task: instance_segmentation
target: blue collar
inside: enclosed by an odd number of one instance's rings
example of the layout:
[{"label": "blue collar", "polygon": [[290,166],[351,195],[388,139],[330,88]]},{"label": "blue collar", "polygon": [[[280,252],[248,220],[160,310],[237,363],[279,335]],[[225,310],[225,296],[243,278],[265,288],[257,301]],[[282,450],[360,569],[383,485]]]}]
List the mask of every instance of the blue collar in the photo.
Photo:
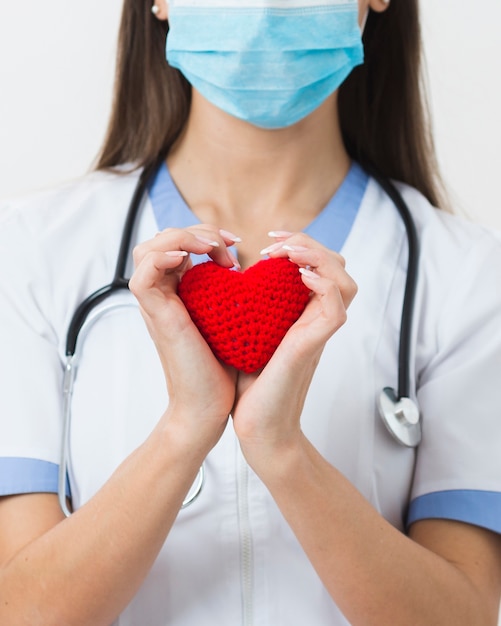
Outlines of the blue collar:
[{"label": "blue collar", "polygon": [[[346,177],[334,195],[322,211],[303,231],[323,245],[335,251],[341,251],[350,233],[366,190],[369,178],[365,172],[357,163],[353,163]],[[173,182],[168,169],[164,163],[159,169],[149,189],[149,195],[159,231],[168,227],[183,228],[200,223],[198,219],[191,211]],[[202,258],[197,261],[207,260]]]}]

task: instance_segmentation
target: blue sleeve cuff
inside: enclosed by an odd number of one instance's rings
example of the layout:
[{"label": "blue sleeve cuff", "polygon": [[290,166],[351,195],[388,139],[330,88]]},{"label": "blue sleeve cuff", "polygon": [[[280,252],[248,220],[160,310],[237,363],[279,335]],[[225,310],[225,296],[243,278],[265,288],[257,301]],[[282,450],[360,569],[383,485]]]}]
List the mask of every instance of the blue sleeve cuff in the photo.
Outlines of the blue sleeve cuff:
[{"label": "blue sleeve cuff", "polygon": [[[58,493],[58,478],[59,466],[53,463],[36,459],[17,457],[2,457],[0,460],[0,496],[15,495],[31,493]],[[71,498],[68,476],[66,476],[66,494]]]},{"label": "blue sleeve cuff", "polygon": [[451,490],[426,494],[415,499],[410,504],[407,520],[407,527],[420,519],[448,519],[467,523],[487,529],[501,534],[501,493],[489,491],[471,490]]}]

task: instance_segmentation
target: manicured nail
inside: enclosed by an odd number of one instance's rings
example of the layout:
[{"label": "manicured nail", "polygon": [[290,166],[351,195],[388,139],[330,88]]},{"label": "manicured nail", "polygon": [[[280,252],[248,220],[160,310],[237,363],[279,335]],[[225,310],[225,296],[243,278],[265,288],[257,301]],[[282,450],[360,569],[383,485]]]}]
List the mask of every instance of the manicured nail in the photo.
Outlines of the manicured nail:
[{"label": "manicured nail", "polygon": [[188,252],[184,251],[166,251],[165,254],[166,255],[170,257],[175,257],[173,258],[180,257],[184,257],[188,256]]},{"label": "manicured nail", "polygon": [[233,267],[234,267],[239,270],[241,269],[241,265],[240,265],[238,260],[232,252],[228,249],[227,248],[227,253],[230,259],[233,263]]},{"label": "manicured nail", "polygon": [[319,275],[308,269],[300,267],[298,271],[306,277],[312,279],[318,279],[319,277]]},{"label": "manicured nail", "polygon": [[230,232],[220,228],[219,232],[223,238],[229,239],[235,243],[239,243],[243,240],[241,238],[237,236]]},{"label": "manicured nail", "polygon": [[207,238],[199,236],[195,236],[196,239],[202,243],[209,245],[210,245],[213,247],[219,247],[219,243],[217,241],[213,241]]},{"label": "manicured nail", "polygon": [[290,245],[286,244],[282,246],[282,249],[293,252],[301,252],[306,251],[309,249],[306,247],[302,246]]},{"label": "manicured nail", "polygon": [[277,242],[277,243],[271,245],[267,247],[260,251],[260,255],[265,255],[275,251],[277,251],[283,248],[283,244],[281,242]]},{"label": "manicured nail", "polygon": [[268,236],[272,237],[273,238],[286,238],[294,234],[288,231],[283,231],[279,230],[277,231],[272,231],[268,232]]}]

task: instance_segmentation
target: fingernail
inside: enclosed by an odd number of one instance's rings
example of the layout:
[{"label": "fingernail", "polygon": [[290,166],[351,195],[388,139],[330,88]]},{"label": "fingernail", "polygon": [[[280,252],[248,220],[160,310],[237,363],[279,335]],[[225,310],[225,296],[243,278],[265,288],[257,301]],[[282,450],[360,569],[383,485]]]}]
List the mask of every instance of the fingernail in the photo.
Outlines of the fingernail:
[{"label": "fingernail", "polygon": [[188,256],[188,252],[184,251],[166,251],[164,254],[170,257],[184,257]]},{"label": "fingernail", "polygon": [[233,267],[234,267],[239,270],[241,269],[241,267],[238,260],[232,252],[228,249],[227,248],[227,253],[230,259],[233,263]]},{"label": "fingernail", "polygon": [[241,238],[226,230],[220,228],[219,233],[220,233],[222,237],[229,239],[235,243],[239,243],[243,240]]},{"label": "fingernail", "polygon": [[298,252],[308,251],[308,248],[303,246],[298,246],[285,244],[281,248],[287,251]]},{"label": "fingernail", "polygon": [[277,242],[277,243],[271,245],[267,247],[260,251],[260,255],[265,255],[275,251],[277,251],[283,248],[283,244],[281,242]]},{"label": "fingernail", "polygon": [[280,230],[276,231],[272,231],[268,232],[268,236],[272,237],[273,238],[285,238],[290,236],[294,233],[292,233],[288,231],[283,231]]},{"label": "fingernail", "polygon": [[319,275],[308,269],[300,267],[298,271],[306,277],[312,279],[318,279],[319,277]]},{"label": "fingernail", "polygon": [[219,247],[219,243],[217,241],[213,241],[204,237],[199,236],[195,236],[196,239],[202,243],[209,245],[210,245],[213,247]]}]

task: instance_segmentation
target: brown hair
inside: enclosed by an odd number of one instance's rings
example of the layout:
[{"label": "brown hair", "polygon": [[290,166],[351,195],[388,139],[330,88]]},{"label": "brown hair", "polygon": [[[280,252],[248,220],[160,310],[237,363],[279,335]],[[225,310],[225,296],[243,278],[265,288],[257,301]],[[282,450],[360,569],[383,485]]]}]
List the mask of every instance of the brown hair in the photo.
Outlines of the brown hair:
[{"label": "brown hair", "polygon": [[191,97],[191,87],[181,73],[167,64],[165,58],[165,46],[168,23],[157,20],[151,13],[152,0],[125,0],[122,13],[119,35],[113,106],[106,137],[97,162],[97,169],[106,169],[129,162],[137,167],[148,166],[162,154],[166,154],[182,130],[188,115]]},{"label": "brown hair", "polygon": [[[365,63],[354,70],[339,90],[340,123],[348,153],[362,165],[376,170],[382,175],[410,184],[419,190],[436,206],[444,206],[445,195],[438,171],[422,75],[420,26],[417,0],[394,1],[384,13],[370,12],[364,33]],[[156,19],[151,15],[151,0],[125,0],[120,28],[114,102],[107,134],[97,162],[97,169],[107,169],[126,163],[133,163],[135,167],[146,166],[168,151],[183,129],[189,112],[191,87],[179,71],[165,63],[165,40],[169,25]]]}]

